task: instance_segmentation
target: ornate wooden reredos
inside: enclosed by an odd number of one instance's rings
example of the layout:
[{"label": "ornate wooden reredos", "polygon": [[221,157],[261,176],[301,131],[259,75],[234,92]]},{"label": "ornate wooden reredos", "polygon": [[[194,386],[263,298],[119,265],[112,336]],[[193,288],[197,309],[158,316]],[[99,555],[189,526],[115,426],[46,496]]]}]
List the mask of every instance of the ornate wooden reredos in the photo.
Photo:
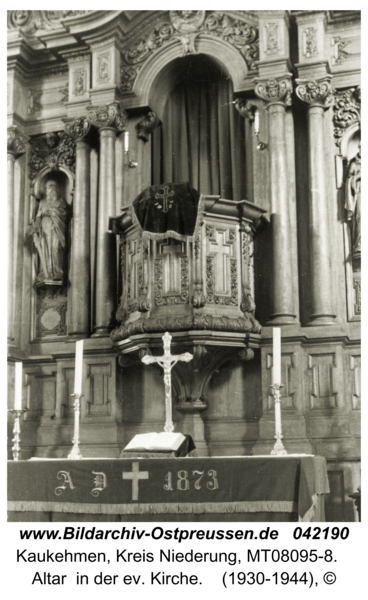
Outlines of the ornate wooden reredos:
[{"label": "ornate wooden reredos", "polygon": [[[98,445],[107,456],[119,456],[122,446],[136,433],[155,427],[162,417],[162,378],[158,368],[142,366],[142,356],[161,352],[164,331],[170,330],[175,353],[192,352],[193,362],[173,368],[174,421],[191,432],[201,453],[265,453],[274,442],[271,384],[273,326],[282,327],[282,404],[286,445],[296,452],[319,452],[342,464],[349,482],[359,456],[361,273],[361,182],[360,15],[358,11],[210,10],[181,11],[97,10],[82,11],[12,10],[8,12],[8,134],[9,260],[8,345],[11,384],[15,360],[24,360],[29,453],[65,455],[70,438],[75,339],[85,339],[82,428],[88,446]],[[202,195],[203,211],[195,237],[181,240],[168,236],[146,242],[132,212],[132,203],[145,189],[188,181]],[[187,175],[179,178],[185,155]],[[192,154],[191,140],[195,138],[198,143]],[[46,248],[53,247],[51,260]]]}]

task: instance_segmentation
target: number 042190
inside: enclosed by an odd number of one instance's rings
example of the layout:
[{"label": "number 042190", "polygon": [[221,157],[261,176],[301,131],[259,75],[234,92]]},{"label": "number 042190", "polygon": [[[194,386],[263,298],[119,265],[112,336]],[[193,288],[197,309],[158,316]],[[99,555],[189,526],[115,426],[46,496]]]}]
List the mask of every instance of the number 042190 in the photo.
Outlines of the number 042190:
[{"label": "number 042190", "polygon": [[217,474],[215,470],[211,469],[206,472],[194,470],[190,472],[185,470],[181,470],[174,474],[170,471],[166,474],[164,488],[167,491],[171,491],[175,490],[185,491],[193,488],[197,490],[205,489],[212,490],[219,489]]},{"label": "number 042190", "polygon": [[324,528],[316,527],[308,527],[305,529],[298,527],[294,529],[293,535],[294,539],[300,539],[304,538],[309,539],[331,539],[333,540],[340,539],[344,540],[348,538],[349,534],[349,527],[338,528],[340,527],[328,527]]}]

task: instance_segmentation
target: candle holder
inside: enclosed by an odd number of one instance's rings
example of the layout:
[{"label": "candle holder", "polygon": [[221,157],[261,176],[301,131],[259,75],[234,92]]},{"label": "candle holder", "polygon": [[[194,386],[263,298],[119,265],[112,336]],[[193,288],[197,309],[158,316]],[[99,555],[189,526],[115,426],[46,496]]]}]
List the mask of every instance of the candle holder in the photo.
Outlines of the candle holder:
[{"label": "candle holder", "polygon": [[274,398],[275,402],[275,430],[276,428],[275,437],[276,441],[272,451],[271,450],[271,455],[287,455],[287,452],[282,442],[283,434],[282,436],[281,413],[281,388],[284,387],[282,384],[272,384],[271,386],[272,394]]},{"label": "candle holder", "polygon": [[83,395],[81,394],[71,394],[71,397],[75,397],[74,406],[74,429],[73,446],[71,451],[68,456],[68,459],[81,459],[83,458],[79,448],[79,433],[80,411],[80,402]]},{"label": "candle holder", "polygon": [[13,431],[14,436],[12,440],[14,444],[12,448],[13,454],[13,460],[16,461],[20,460],[20,455],[21,447],[20,445],[21,439],[20,435],[21,431],[20,423],[20,419],[23,414],[29,410],[26,408],[23,409],[9,409],[8,413],[9,412],[15,416],[14,426]]}]

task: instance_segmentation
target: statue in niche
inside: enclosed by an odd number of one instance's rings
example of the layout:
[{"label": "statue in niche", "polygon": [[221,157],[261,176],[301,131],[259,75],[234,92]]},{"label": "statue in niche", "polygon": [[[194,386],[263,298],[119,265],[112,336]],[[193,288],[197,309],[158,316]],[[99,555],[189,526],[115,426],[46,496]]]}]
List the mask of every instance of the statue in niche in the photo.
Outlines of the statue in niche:
[{"label": "statue in niche", "polygon": [[353,260],[360,259],[361,255],[361,145],[359,141],[359,147],[356,156],[350,161],[348,169],[345,192],[345,207],[347,214],[347,220],[351,223],[352,237],[352,254]]},{"label": "statue in niche", "polygon": [[59,186],[55,180],[50,180],[46,182],[45,197],[40,201],[36,217],[28,229],[28,235],[32,235],[40,260],[39,269],[36,281],[36,286],[45,283],[57,285],[61,285],[63,281],[64,269],[64,255],[66,244],[66,225],[69,209],[68,205],[64,198],[60,195]]}]

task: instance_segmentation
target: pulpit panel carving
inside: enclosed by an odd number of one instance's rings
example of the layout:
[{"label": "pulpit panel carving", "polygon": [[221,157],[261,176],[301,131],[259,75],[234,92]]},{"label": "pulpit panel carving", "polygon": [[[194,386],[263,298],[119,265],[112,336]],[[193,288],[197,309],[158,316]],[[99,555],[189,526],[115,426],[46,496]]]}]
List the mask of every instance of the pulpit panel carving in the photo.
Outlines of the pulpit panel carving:
[{"label": "pulpit panel carving", "polygon": [[206,288],[207,304],[213,304],[239,306],[238,289],[238,274],[236,248],[236,232],[235,228],[221,228],[210,225],[206,225],[207,245],[206,268]]},{"label": "pulpit panel carving", "polygon": [[109,398],[109,379],[111,379],[111,364],[93,364],[87,366],[87,377],[89,381],[89,395],[86,399],[86,414],[89,415],[94,416],[111,415],[111,402]]},{"label": "pulpit panel carving", "polygon": [[128,312],[133,312],[138,310],[138,304],[139,292],[142,286],[143,282],[142,251],[142,243],[141,239],[137,238],[135,239],[129,240],[128,245],[127,270],[127,296]]},{"label": "pulpit panel carving", "polygon": [[157,243],[157,250],[154,269],[154,284],[155,306],[164,306],[172,304],[189,304],[189,260],[186,254],[186,243],[177,241],[171,238]]},{"label": "pulpit panel carving", "polygon": [[352,376],[352,408],[355,410],[360,410],[361,406],[361,355],[350,355],[350,368]]},{"label": "pulpit panel carving", "polygon": [[310,371],[309,386],[310,384],[310,409],[338,408],[338,397],[337,386],[335,382],[336,357],[335,353],[329,354],[310,354],[308,357],[308,367]]}]

